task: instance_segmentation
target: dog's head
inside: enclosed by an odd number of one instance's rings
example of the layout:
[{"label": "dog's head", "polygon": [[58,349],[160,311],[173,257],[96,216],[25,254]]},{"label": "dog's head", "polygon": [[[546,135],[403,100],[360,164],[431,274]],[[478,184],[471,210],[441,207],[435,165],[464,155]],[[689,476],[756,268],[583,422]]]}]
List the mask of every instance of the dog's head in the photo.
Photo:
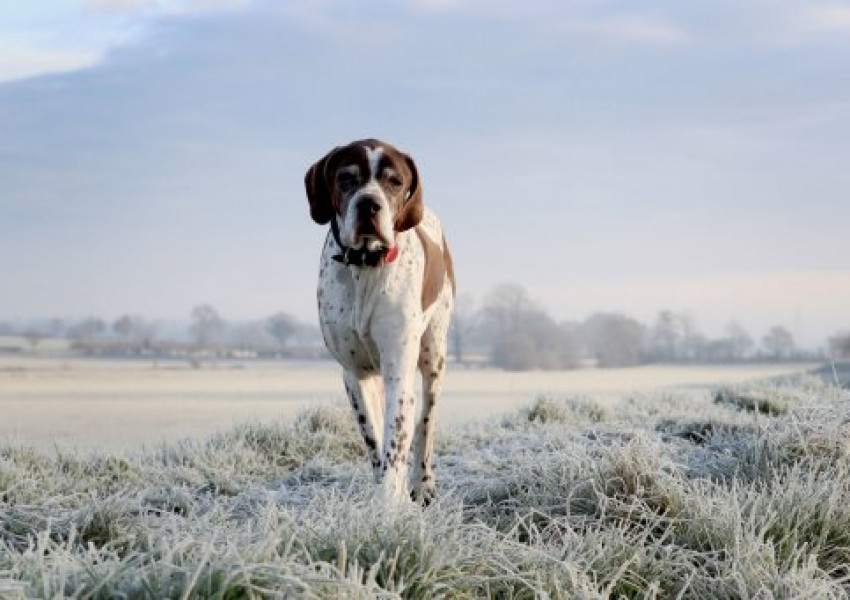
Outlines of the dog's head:
[{"label": "dog's head", "polygon": [[354,141],[346,146],[337,147],[309,168],[304,179],[312,218],[319,224],[326,224],[333,218],[338,219],[341,241],[350,248],[364,248],[371,251],[393,246],[396,233],[417,226],[423,217],[422,187],[415,163],[409,156],[388,144],[374,139]]}]

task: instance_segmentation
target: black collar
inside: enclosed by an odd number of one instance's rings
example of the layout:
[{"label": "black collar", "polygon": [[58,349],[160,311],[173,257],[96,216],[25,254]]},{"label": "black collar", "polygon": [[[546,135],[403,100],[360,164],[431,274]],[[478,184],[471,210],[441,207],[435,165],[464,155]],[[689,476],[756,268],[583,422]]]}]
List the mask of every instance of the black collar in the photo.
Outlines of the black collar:
[{"label": "black collar", "polygon": [[364,266],[374,267],[379,265],[381,261],[387,253],[388,249],[386,248],[371,251],[364,248],[358,249],[353,249],[346,246],[341,241],[336,217],[331,217],[331,230],[335,241],[337,245],[341,250],[341,254],[332,255],[332,259],[345,265]]}]

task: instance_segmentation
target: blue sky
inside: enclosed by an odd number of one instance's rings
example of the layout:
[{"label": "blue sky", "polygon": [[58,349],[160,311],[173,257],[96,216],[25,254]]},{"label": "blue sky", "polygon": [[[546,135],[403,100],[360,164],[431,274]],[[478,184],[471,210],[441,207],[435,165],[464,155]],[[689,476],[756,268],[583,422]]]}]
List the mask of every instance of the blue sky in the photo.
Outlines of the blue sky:
[{"label": "blue sky", "polygon": [[659,309],[690,310],[704,330],[714,335],[736,317],[757,336],[776,322],[786,324],[810,347],[850,321],[850,2],[735,1],[507,1],[445,0],[392,1],[294,0],[284,3],[241,0],[51,0],[2,3],[0,18],[0,318],[138,313],[165,318],[181,317],[203,300],[233,318],[260,317],[282,309],[313,320],[316,265],[324,232],[308,218],[302,180],[307,166],[333,145],[368,136],[384,137],[412,153],[423,174],[427,201],[444,219],[456,257],[461,292],[479,301],[498,282],[518,282],[560,319],[580,319],[597,310],[622,310],[649,321]]}]

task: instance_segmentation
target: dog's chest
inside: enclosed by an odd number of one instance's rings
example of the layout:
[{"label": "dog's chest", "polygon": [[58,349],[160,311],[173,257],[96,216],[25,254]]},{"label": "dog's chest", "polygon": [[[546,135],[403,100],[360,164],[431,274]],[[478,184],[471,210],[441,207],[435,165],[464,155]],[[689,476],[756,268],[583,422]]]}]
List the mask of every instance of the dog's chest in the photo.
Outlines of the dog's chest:
[{"label": "dog's chest", "polygon": [[339,251],[331,238],[326,241],[321,260],[317,295],[320,325],[325,342],[332,355],[346,368],[368,369],[380,367],[381,352],[393,345],[393,337],[414,335],[424,329],[424,317],[419,300],[422,287],[421,280],[424,267],[424,254],[416,241],[405,235],[399,242],[399,256],[394,263],[376,268],[357,268],[343,265],[330,258]]}]

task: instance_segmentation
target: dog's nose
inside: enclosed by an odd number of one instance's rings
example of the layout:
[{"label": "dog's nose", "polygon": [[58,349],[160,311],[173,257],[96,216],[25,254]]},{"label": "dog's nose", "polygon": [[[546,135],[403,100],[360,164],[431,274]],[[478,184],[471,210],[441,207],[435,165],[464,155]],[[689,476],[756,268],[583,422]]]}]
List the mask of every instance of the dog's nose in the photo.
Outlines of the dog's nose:
[{"label": "dog's nose", "polygon": [[377,200],[371,196],[366,196],[361,198],[358,204],[358,211],[360,215],[371,217],[378,213],[381,207]]}]

